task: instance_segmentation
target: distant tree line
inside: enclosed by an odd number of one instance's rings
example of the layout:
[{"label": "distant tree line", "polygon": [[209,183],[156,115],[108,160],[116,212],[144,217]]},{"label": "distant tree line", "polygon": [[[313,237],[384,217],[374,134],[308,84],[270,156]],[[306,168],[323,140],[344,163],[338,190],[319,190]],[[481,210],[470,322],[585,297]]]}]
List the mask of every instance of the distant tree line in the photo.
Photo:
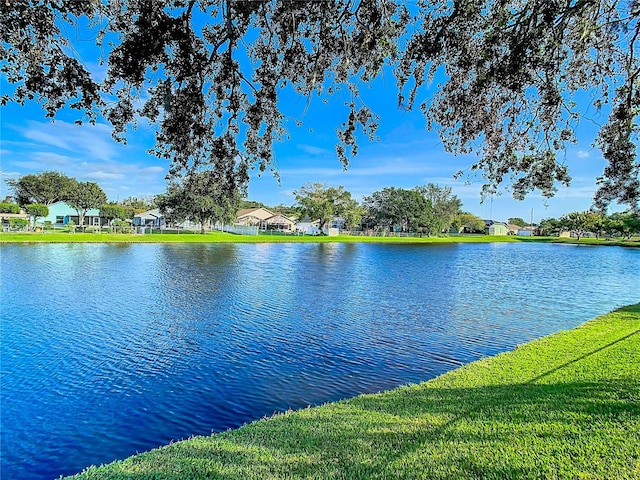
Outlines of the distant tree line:
[{"label": "distant tree line", "polygon": [[[239,209],[265,205],[242,199],[236,187],[226,185],[230,177],[215,170],[204,169],[169,183],[166,192],[155,197],[150,203],[130,197],[121,202],[109,202],[102,188],[95,182],[80,182],[59,172],[49,171],[7,180],[17,204],[8,204],[0,209],[18,213],[21,206],[34,222],[49,214],[48,207],[57,201],[64,201],[76,210],[81,227],[89,209],[99,209],[101,217],[105,218],[112,227],[119,222],[131,220],[135,214],[157,206],[170,224],[189,220],[200,224],[203,232],[206,225],[234,222]],[[360,205],[343,186],[335,187],[309,182],[294,192],[296,203],[291,206],[280,205],[272,209],[279,213],[319,222],[320,231],[338,216],[344,229],[355,230],[362,229],[378,231],[412,232],[430,235],[439,235],[453,227],[458,231],[479,232],[485,230],[482,219],[461,211],[461,202],[452,192],[450,187],[441,187],[432,183],[410,189],[387,187],[366,196]]]},{"label": "distant tree line", "polygon": [[[243,208],[266,207],[263,203],[242,199],[236,189],[223,184],[230,178],[213,170],[203,170],[184,177],[181,181],[171,181],[166,192],[151,199],[127,198],[120,202],[107,202],[106,194],[98,184],[93,182],[80,182],[59,172],[51,171],[6,180],[14,195],[15,204],[7,201],[0,203],[0,213],[16,214],[23,210],[32,220],[33,226],[49,213],[48,207],[57,201],[64,201],[76,210],[81,227],[89,209],[99,209],[100,214],[112,228],[131,221],[135,214],[157,207],[162,211],[169,223],[179,223],[187,219],[200,224],[203,232],[206,225],[218,223],[229,224],[234,222],[238,211]],[[462,211],[462,203],[447,185],[442,187],[432,183],[410,189],[386,187],[364,197],[359,204],[343,186],[334,187],[311,181],[294,192],[296,203],[290,206],[281,205],[271,208],[275,212],[302,220],[317,221],[320,231],[338,217],[344,229],[383,232],[409,232],[435,236],[452,231],[459,233],[485,233],[485,221],[470,213]],[[630,210],[609,215],[595,211],[572,212],[557,219],[549,218],[542,220],[538,226],[539,235],[558,235],[564,231],[569,231],[579,238],[590,232],[597,237],[605,235],[629,238],[640,233],[640,216]],[[527,222],[517,217],[511,217],[509,223],[524,227]]]},{"label": "distant tree line", "polygon": [[295,192],[296,203],[294,207],[300,217],[318,221],[321,231],[334,217],[341,217],[344,228],[351,230],[363,229],[376,231],[409,232],[431,235],[439,235],[455,227],[460,231],[484,231],[484,221],[468,213],[461,212],[461,202],[452,192],[450,187],[441,187],[432,183],[410,189],[387,187],[364,197],[360,205],[342,186],[336,188],[317,183],[308,183]]},{"label": "distant tree line", "polygon": [[541,235],[558,235],[564,231],[571,232],[579,239],[589,233],[593,234],[597,238],[605,235],[611,237],[616,236],[628,239],[635,235],[640,234],[640,217],[637,213],[630,211],[613,213],[609,215],[600,212],[592,211],[575,211],[567,214],[557,219],[553,218],[543,219],[539,225],[539,231]]}]

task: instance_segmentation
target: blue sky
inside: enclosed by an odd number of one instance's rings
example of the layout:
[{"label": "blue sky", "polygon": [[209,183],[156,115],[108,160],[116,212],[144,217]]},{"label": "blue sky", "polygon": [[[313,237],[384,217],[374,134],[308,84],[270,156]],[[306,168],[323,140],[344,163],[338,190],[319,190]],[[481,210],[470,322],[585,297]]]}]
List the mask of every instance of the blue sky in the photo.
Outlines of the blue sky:
[{"label": "blue sky", "polygon": [[[280,204],[291,205],[295,203],[293,192],[307,182],[325,183],[329,186],[344,186],[357,200],[385,187],[411,188],[429,183],[450,186],[463,203],[463,209],[484,218],[506,220],[510,217],[521,217],[528,221],[532,213],[535,221],[589,208],[596,188],[595,178],[602,173],[605,163],[599,150],[591,147],[598,127],[593,123],[584,121],[578,134],[578,143],[567,150],[564,160],[569,167],[573,181],[570,188],[560,187],[555,197],[549,200],[534,192],[523,201],[514,200],[508,191],[480,202],[481,178],[464,176],[457,180],[453,180],[453,173],[471,166],[476,156],[456,156],[446,153],[436,133],[427,131],[421,113],[398,110],[394,78],[382,76],[363,92],[364,101],[381,117],[376,143],[361,137],[359,154],[345,171],[335,155],[335,128],[344,121],[344,114],[340,107],[344,100],[337,96],[329,106],[314,97],[310,102],[287,92],[280,105],[290,116],[289,139],[276,145],[276,168],[280,174],[280,184],[268,171],[259,176],[254,172],[249,188],[249,198],[273,206]],[[54,169],[82,181],[95,181],[102,187],[110,200],[121,200],[127,197],[151,197],[165,190],[168,163],[146,153],[155,140],[153,127],[146,124],[129,133],[127,146],[111,140],[109,125],[101,119],[96,126],[73,124],[79,114],[62,111],[54,123],[44,118],[44,112],[36,102],[23,106],[10,104],[0,109],[0,200],[10,193],[4,180]],[[85,62],[98,78],[104,75],[104,67]],[[602,113],[594,122],[603,123],[607,120]],[[294,120],[303,120],[303,126],[297,127]],[[2,91],[8,86],[2,78]]]}]

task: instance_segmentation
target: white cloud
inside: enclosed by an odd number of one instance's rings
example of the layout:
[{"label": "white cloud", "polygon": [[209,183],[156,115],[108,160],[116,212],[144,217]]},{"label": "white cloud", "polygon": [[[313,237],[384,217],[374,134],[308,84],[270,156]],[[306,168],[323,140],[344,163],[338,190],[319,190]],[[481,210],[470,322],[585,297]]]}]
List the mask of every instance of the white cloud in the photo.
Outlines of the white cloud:
[{"label": "white cloud", "polygon": [[163,173],[167,170],[165,167],[157,166],[153,166],[149,167],[141,168],[140,173]]},{"label": "white cloud", "polygon": [[[388,159],[382,159],[376,158],[375,160],[359,159],[358,163],[370,165],[371,166],[358,166],[353,164],[345,169],[339,167],[329,168],[316,167],[288,168],[283,168],[280,172],[282,176],[289,175],[293,176],[322,177],[331,177],[342,176],[346,178],[365,177],[417,175],[426,175],[441,171],[441,167],[435,166],[426,161],[408,161],[402,158]],[[336,159],[334,163],[338,163]]]},{"label": "white cloud", "polygon": [[11,164],[22,169],[33,171],[39,171],[43,169],[43,164],[39,162],[35,161],[15,161]]},{"label": "white cloud", "polygon": [[282,196],[288,199],[295,199],[295,196],[294,191],[290,190],[282,190],[278,192],[280,196]]},{"label": "white cloud", "polygon": [[[68,138],[54,134],[50,129],[50,124],[40,124],[23,132],[23,136],[41,145],[43,144],[69,150]],[[32,125],[38,122],[30,122]]]},{"label": "white cloud", "polygon": [[343,169],[323,168],[287,168],[279,170],[280,176],[314,176],[318,177],[335,176],[344,173]]},{"label": "white cloud", "polygon": [[122,173],[114,173],[102,171],[89,172],[84,176],[91,179],[100,180],[116,180],[125,178],[125,175]]},{"label": "white cloud", "polygon": [[93,79],[98,82],[102,82],[106,78],[107,72],[107,66],[106,62],[102,64],[96,61],[88,61],[90,62],[85,62],[85,66],[89,71]]},{"label": "white cloud", "polygon": [[391,163],[370,167],[348,169],[348,171],[352,171],[355,176],[379,176],[384,175],[388,176],[399,175],[424,175],[439,170],[435,167],[431,166],[426,163],[406,163],[401,161],[399,162]]},{"label": "white cloud", "polygon": [[[35,120],[28,120],[19,126],[10,126],[16,135],[11,139],[3,139],[3,161],[5,170],[17,171],[16,176],[49,170],[59,171],[80,181],[93,181],[98,183],[111,199],[121,198],[123,192],[131,192],[134,196],[147,195],[151,196],[162,192],[166,189],[165,175],[169,167],[169,162],[159,161],[150,156],[146,151],[150,136],[148,132],[131,132],[128,145],[123,145],[114,141],[111,136],[111,127],[105,124],[89,125],[78,125],[60,120],[53,123],[43,122]],[[8,144],[12,145],[10,155],[7,149]]]},{"label": "white cloud", "polygon": [[44,145],[74,152],[77,156],[106,161],[116,158],[116,145],[111,136],[111,130],[109,126],[104,124],[88,125],[79,125],[63,121],[58,121],[51,123],[28,121],[28,127],[21,133],[24,137],[35,142],[42,147]]},{"label": "white cloud", "polygon": [[335,155],[333,151],[327,149],[306,144],[298,144],[297,147],[301,150],[309,154],[314,156],[329,155]]},{"label": "white cloud", "polygon": [[588,151],[582,150],[578,150],[576,154],[578,158],[582,158],[582,159],[591,157],[590,156],[590,154]]},{"label": "white cloud", "polygon": [[15,156],[11,161],[6,163],[18,168],[22,170],[21,174],[40,172],[50,170],[60,171],[66,173],[78,168],[77,160],[73,157],[52,152],[40,151],[30,152],[26,150]]},{"label": "white cloud", "polygon": [[71,167],[75,164],[76,160],[72,157],[51,152],[35,152],[29,156],[42,164],[41,169],[49,169],[50,171],[52,165],[55,165],[59,167]]},{"label": "white cloud", "polygon": [[[556,193],[556,198],[567,198],[588,200],[590,202],[592,201],[597,187],[591,185],[575,186],[573,185],[569,188],[565,188],[559,189],[558,193]],[[585,207],[585,209],[589,208],[590,204]]]}]

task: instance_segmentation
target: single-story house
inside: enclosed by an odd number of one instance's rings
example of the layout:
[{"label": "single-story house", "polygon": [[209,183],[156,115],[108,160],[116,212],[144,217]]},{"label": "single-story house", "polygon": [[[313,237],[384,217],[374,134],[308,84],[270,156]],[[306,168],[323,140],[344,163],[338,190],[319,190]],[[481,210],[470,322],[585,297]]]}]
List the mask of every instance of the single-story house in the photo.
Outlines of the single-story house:
[{"label": "single-story house", "polygon": [[[79,217],[76,210],[65,202],[59,201],[48,206],[49,211],[49,215],[38,219],[39,222],[51,222],[52,225],[56,227],[62,227],[73,221],[75,225],[79,225]],[[99,209],[89,209],[84,218],[84,226],[100,226],[105,225],[108,223],[106,219],[100,217]]]},{"label": "single-story house", "polygon": [[346,223],[346,219],[343,217],[334,217],[329,223],[328,228],[332,228],[337,229],[341,232],[343,230]]},{"label": "single-story house", "polygon": [[274,217],[275,213],[263,207],[258,207],[256,208],[242,209],[237,214],[236,224],[243,226],[257,226],[261,230],[267,230],[267,219]]},{"label": "single-story house", "polygon": [[518,226],[519,225],[511,224],[507,223],[506,226],[507,226],[508,234],[511,235],[516,235],[518,232],[522,227]]},{"label": "single-story house", "polygon": [[485,229],[487,229],[492,225],[495,223],[499,223],[495,221],[490,219],[485,219],[483,220],[485,224]]},{"label": "single-story house", "polygon": [[489,226],[489,230],[488,234],[491,235],[497,236],[508,235],[509,231],[507,225],[504,223],[496,222]]},{"label": "single-story house", "polygon": [[307,219],[305,221],[297,222],[295,226],[296,231],[298,231],[308,235],[319,235],[321,232],[319,228],[320,222],[317,220],[312,222]]},{"label": "single-story house", "polygon": [[256,207],[258,208],[243,209],[238,212],[237,216],[236,225],[245,226],[256,226],[261,230],[271,229],[285,231],[292,231],[295,226],[295,221],[288,217],[282,214],[277,214],[263,207]]},{"label": "single-story house", "polygon": [[[170,225],[168,224],[164,215],[160,211],[158,207],[150,210],[134,215],[132,223],[134,227],[144,227],[160,229],[169,228]],[[178,228],[188,230],[201,230],[201,224],[187,219],[174,225]]]},{"label": "single-story house", "polygon": [[295,224],[295,229],[297,232],[301,232],[307,235],[319,235],[321,234],[329,236],[335,236],[339,235],[346,222],[344,218],[340,217],[336,217],[331,221],[326,223],[324,228],[320,230],[320,220],[311,221],[307,216],[303,221],[300,221]]},{"label": "single-story house", "polygon": [[280,214],[276,214],[266,220],[267,224],[267,228],[276,230],[285,231],[292,231],[295,226],[295,222],[287,216]]},{"label": "single-story house", "polygon": [[534,236],[536,231],[536,227],[532,227],[530,226],[528,227],[523,227],[518,230],[517,233],[518,236]]},{"label": "single-story house", "polygon": [[163,228],[165,225],[165,219],[158,208],[155,208],[150,210],[136,214],[133,218],[133,226],[138,227],[142,227]]}]

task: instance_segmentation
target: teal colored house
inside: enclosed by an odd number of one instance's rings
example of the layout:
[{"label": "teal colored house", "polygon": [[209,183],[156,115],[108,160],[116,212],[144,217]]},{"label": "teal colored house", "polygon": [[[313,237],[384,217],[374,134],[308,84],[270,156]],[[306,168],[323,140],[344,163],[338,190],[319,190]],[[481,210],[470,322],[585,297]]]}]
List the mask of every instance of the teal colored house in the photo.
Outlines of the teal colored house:
[{"label": "teal colored house", "polygon": [[[59,227],[67,225],[71,220],[77,225],[79,225],[78,212],[70,206],[64,202],[57,202],[49,205],[49,215],[39,219],[39,222],[43,222],[50,221],[54,226]],[[102,219],[100,218],[98,209],[89,209],[84,218],[84,226],[101,226],[108,223],[106,219]]]}]

